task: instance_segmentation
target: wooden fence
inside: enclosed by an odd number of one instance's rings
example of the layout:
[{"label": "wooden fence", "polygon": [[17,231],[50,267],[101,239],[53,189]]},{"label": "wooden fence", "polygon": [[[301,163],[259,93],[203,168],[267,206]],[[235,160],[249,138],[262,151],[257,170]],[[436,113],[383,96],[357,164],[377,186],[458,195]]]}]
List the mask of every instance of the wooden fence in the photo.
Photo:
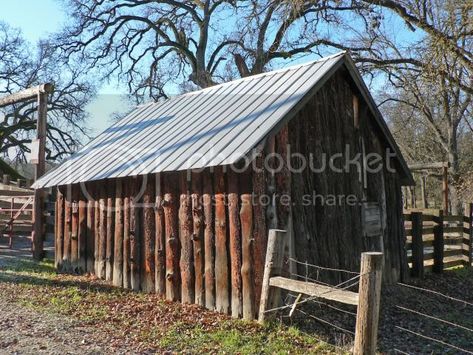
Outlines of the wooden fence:
[{"label": "wooden fence", "polygon": [[[425,271],[431,271],[436,273],[440,273],[446,268],[462,265],[468,266],[472,266],[472,234],[473,232],[471,211],[466,215],[443,215],[442,210],[414,210],[404,214],[406,237],[407,235],[407,244],[408,262],[411,268],[411,273],[413,277],[422,277]],[[473,211],[473,203],[468,210]]]},{"label": "wooden fence", "polygon": [[[353,354],[358,355],[376,355],[379,312],[383,266],[383,254],[378,252],[366,252],[361,255],[361,266],[360,273],[355,277],[336,286],[323,285],[319,283],[296,280],[280,276],[283,274],[284,250],[287,239],[287,231],[279,230],[270,230],[269,233],[258,320],[261,324],[266,321],[270,313],[289,306],[280,307],[281,298],[280,289],[299,294],[291,309],[291,314],[297,306],[312,299],[323,299],[350,305],[357,306],[357,312],[355,338]],[[347,290],[354,285],[346,284],[355,279],[359,285],[358,293]],[[299,302],[302,295],[309,297]]]}]

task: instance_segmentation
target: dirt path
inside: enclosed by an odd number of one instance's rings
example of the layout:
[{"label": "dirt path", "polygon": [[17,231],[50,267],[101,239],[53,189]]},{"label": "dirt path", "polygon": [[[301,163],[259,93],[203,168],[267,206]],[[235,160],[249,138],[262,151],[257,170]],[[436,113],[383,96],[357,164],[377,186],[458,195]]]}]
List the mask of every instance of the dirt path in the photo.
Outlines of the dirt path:
[{"label": "dirt path", "polygon": [[134,353],[129,349],[117,348],[113,339],[109,339],[94,327],[83,326],[80,322],[52,314],[42,313],[2,300],[2,308],[0,314],[0,354],[7,354],[89,354],[120,353],[126,354]]}]

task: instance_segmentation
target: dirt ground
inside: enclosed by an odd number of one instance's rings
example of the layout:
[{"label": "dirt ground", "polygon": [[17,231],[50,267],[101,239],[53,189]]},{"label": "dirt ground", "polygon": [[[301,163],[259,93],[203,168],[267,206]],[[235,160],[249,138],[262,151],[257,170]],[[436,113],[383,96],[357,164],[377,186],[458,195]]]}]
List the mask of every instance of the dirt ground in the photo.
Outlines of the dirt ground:
[{"label": "dirt ground", "polygon": [[[147,295],[114,288],[105,282],[91,277],[56,274],[51,263],[35,264],[30,259],[29,239],[16,238],[14,251],[6,248],[7,238],[2,238],[0,244],[0,354],[134,354],[167,353],[285,354],[289,353],[344,354],[352,347],[356,309],[333,304],[309,303],[296,309],[295,315],[289,318],[287,310],[278,315],[281,322],[264,328],[252,323],[231,320],[225,316],[195,307],[166,302],[153,295]],[[461,268],[447,271],[442,275],[427,275],[425,280],[413,282],[414,286],[434,290],[437,294],[397,285],[383,287],[379,332],[379,351],[386,354],[452,354],[473,353],[473,271]],[[285,299],[290,303],[292,295]]]}]

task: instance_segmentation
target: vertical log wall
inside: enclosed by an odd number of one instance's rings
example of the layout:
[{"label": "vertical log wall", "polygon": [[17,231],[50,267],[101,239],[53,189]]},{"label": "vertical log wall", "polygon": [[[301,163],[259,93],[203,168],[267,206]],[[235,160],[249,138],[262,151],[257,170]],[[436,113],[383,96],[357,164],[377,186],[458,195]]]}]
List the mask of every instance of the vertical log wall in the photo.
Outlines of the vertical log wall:
[{"label": "vertical log wall", "polygon": [[[264,236],[258,239],[259,255],[254,249],[254,212],[252,204],[252,189],[253,179],[251,173],[237,174],[217,167],[213,172],[207,170],[189,175],[185,172],[116,179],[58,188],[56,204],[56,250],[61,251],[57,261],[58,268],[65,272],[94,274],[98,277],[110,281],[116,286],[146,292],[155,292],[168,299],[197,304],[207,308],[247,319],[253,319],[257,308],[255,296],[259,285],[254,279],[253,258],[260,260],[264,257],[266,235],[265,224],[259,226]],[[264,207],[258,210],[260,219],[265,215]]]},{"label": "vertical log wall", "polygon": [[[272,174],[263,168],[264,155],[257,158],[247,172],[239,173],[219,167],[198,172],[171,172],[87,183],[85,192],[77,185],[60,187],[57,194],[56,235],[56,265],[65,272],[89,272],[118,286],[137,291],[154,292],[169,300],[193,303],[237,317],[253,320],[259,304],[269,226],[285,229],[294,236],[294,244],[287,245],[286,252],[300,260],[331,267],[359,270],[359,256],[366,244],[361,237],[361,212],[359,206],[306,206],[301,203],[303,196],[315,192],[326,194],[353,194],[360,198],[364,196],[386,207],[385,236],[386,269],[390,270],[392,282],[399,278],[401,244],[399,233],[401,207],[399,179],[396,174],[381,173],[370,177],[371,192],[364,192],[357,169],[351,169],[348,174],[321,173],[313,174],[306,170],[291,174],[286,164],[278,173]],[[348,83],[339,78],[327,83],[297,116],[266,144],[266,153],[275,152],[286,156],[289,143],[291,151],[313,156],[315,167],[321,166],[322,153],[331,154],[343,152],[347,143],[358,150],[360,137],[365,137],[367,151],[381,151],[384,147],[372,125],[362,122],[355,128],[350,107],[353,93]],[[295,203],[280,205],[274,197],[286,195]],[[291,161],[292,168],[300,168],[298,161]],[[335,276],[328,281],[340,281]],[[365,114],[360,119],[369,120]]]}]

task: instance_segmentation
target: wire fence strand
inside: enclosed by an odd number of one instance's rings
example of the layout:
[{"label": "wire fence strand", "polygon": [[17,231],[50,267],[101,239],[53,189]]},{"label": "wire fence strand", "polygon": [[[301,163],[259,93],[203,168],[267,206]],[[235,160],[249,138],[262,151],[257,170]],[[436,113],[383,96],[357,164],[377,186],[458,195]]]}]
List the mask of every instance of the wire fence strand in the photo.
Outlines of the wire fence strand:
[{"label": "wire fence strand", "polygon": [[415,310],[400,306],[395,306],[398,308],[402,310],[416,314],[424,317],[427,318],[438,321],[445,324],[455,327],[471,332],[473,332],[473,329],[468,328],[464,326],[448,321],[442,319],[434,316],[428,315],[426,314]]},{"label": "wire fence strand", "polygon": [[428,340],[438,343],[450,348],[469,354],[473,354],[473,352],[456,346],[438,339],[433,338],[411,330],[398,326],[395,327],[401,330],[412,334],[425,339]]},{"label": "wire fence strand", "polygon": [[428,289],[415,286],[402,283],[398,283],[398,285],[400,285],[409,288],[422,291],[440,296],[450,300],[465,304],[466,305],[473,306],[473,303],[463,300],[453,297],[446,295],[440,292]]},{"label": "wire fence strand", "polygon": [[355,334],[354,332],[341,327],[334,324],[328,321],[318,317],[312,315],[299,309],[297,309],[295,310],[305,315],[310,318],[314,319],[318,321],[328,325],[341,331],[348,333],[352,335],[356,335]]},{"label": "wire fence strand", "polygon": [[341,272],[355,275],[359,275],[359,272],[354,272],[349,270],[334,268],[324,267],[317,265],[311,264],[306,262],[302,262],[292,258],[287,259],[291,262],[297,263],[298,264],[315,268],[322,270],[328,271]]}]

